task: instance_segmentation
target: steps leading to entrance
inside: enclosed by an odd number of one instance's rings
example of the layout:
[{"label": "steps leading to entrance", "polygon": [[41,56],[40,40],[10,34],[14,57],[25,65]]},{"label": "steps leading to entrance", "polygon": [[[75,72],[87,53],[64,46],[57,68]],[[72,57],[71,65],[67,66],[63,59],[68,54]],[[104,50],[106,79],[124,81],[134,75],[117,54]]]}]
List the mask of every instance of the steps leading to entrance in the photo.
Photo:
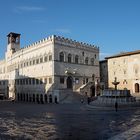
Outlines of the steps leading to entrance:
[{"label": "steps leading to entrance", "polygon": [[85,103],[87,99],[87,97],[82,95],[81,96],[78,92],[74,92],[71,90],[72,91],[66,90],[65,91],[64,90],[62,94],[61,92],[61,96],[60,94],[61,98],[59,101],[61,103],[81,103],[81,101],[82,99]]}]

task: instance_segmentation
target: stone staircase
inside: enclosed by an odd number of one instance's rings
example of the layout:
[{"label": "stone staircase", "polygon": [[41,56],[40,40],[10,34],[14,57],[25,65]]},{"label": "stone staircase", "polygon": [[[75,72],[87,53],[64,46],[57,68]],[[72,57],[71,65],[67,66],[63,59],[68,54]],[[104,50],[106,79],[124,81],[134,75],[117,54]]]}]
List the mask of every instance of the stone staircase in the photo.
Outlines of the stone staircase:
[{"label": "stone staircase", "polygon": [[94,82],[88,82],[88,83],[81,87],[80,89],[80,93],[83,95],[85,95],[85,93],[90,96],[90,91],[91,93],[90,89],[94,84]]},{"label": "stone staircase", "polygon": [[59,103],[81,103],[81,100],[85,101],[83,102],[86,103],[87,99],[87,97],[79,94],[78,92],[74,92],[71,90],[66,90],[60,93],[60,98]]}]

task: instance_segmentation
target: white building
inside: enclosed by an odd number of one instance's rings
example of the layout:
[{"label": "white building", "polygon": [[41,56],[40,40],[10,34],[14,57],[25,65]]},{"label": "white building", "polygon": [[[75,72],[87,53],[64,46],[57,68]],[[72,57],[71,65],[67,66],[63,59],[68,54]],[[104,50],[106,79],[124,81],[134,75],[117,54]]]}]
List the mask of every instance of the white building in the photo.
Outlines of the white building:
[{"label": "white building", "polygon": [[7,37],[8,37],[8,41],[7,50],[5,54],[5,59],[0,61],[0,96],[4,95],[7,98],[16,98],[17,100],[28,101],[33,101],[33,102],[37,101],[52,102],[62,100],[68,91],[75,91],[83,94],[94,95],[96,94],[95,89],[95,81],[99,79],[99,48],[95,46],[65,38],[58,36],[51,36],[34,43],[23,48],[20,48],[20,34],[14,33],[9,33]]}]

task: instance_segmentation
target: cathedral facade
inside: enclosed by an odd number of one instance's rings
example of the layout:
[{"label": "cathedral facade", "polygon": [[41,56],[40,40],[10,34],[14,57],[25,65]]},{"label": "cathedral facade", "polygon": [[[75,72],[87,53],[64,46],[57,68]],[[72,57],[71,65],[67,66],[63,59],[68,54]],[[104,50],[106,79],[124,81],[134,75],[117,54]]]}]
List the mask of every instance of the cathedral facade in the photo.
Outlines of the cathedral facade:
[{"label": "cathedral facade", "polygon": [[38,101],[47,102],[58,102],[64,98],[66,93],[71,92],[76,92],[89,95],[89,96],[93,95],[94,97],[96,94],[96,81],[99,81],[99,48],[93,45],[91,45],[66,38],[58,36],[53,35],[27,46],[23,48],[20,48],[20,34],[10,32],[8,35],[8,41],[7,50],[5,54],[5,58],[0,61],[0,98],[13,98],[17,100],[24,101],[30,101],[34,102]]}]

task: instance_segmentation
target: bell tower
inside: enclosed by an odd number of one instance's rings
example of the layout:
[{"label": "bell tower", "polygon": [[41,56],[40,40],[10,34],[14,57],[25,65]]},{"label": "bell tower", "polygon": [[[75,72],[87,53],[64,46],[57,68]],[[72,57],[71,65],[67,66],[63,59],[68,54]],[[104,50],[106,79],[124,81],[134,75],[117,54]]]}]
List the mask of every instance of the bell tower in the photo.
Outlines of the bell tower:
[{"label": "bell tower", "polygon": [[8,37],[8,41],[7,52],[10,51],[13,53],[20,49],[20,34],[15,33],[11,32],[6,36]]},{"label": "bell tower", "polygon": [[15,33],[11,32],[7,35],[8,39],[7,50],[5,54],[6,58],[7,61],[12,55],[14,53],[20,49],[20,34]]}]

